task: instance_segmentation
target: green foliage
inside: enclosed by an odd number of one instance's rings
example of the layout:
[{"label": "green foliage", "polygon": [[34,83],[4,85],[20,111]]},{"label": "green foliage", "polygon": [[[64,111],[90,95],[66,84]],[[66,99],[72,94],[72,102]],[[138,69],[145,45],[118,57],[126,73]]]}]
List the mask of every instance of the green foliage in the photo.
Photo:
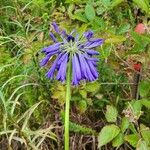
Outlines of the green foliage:
[{"label": "green foliage", "polygon": [[70,124],[70,131],[77,133],[86,134],[91,134],[96,135],[97,134],[96,131],[91,128],[85,127],[84,125],[80,125],[72,122],[68,123]]},{"label": "green foliage", "polygon": [[[94,144],[97,150],[98,148],[97,140],[93,140],[91,145],[90,140],[98,137],[99,147],[106,146],[107,150],[113,147],[117,149],[128,149],[127,145],[138,150],[149,150],[150,144],[150,131],[149,127],[150,117],[150,79],[149,66],[150,54],[149,50],[150,46],[149,27],[149,22],[148,18],[150,5],[148,0],[135,0],[131,1],[115,0],[65,0],[61,1],[51,0],[14,0],[0,1],[0,90],[0,147],[4,146],[1,141],[6,140],[10,149],[14,149],[13,144],[15,141],[28,149],[40,149],[49,146],[48,149],[63,149],[62,133],[64,119],[60,120],[61,112],[64,108],[64,104],[66,92],[65,84],[48,80],[44,75],[52,64],[50,62],[44,69],[40,69],[39,63],[42,58],[41,48],[49,45],[53,42],[49,40],[49,31],[51,31],[50,25],[52,21],[56,21],[60,25],[61,29],[65,28],[70,32],[74,27],[81,34],[89,29],[93,30],[96,38],[104,38],[104,43],[101,48],[97,49],[100,53],[98,66],[99,78],[96,82],[82,82],[80,86],[72,88],[71,109],[70,113],[71,119],[70,123],[71,139],[75,139],[76,134],[82,138],[80,147],[84,149],[92,149]],[[134,66],[136,62],[142,62],[142,70],[137,94],[142,98],[134,101],[132,97],[132,79],[135,73]],[[145,27],[145,34],[138,34],[134,29],[138,23],[143,23]],[[77,145],[70,144],[70,149],[72,149]]]},{"label": "green foliage", "polygon": [[123,138],[128,142],[134,147],[136,147],[137,144],[139,139],[137,134],[129,134],[131,135],[127,135]]},{"label": "green foliage", "polygon": [[105,115],[107,121],[110,122],[116,122],[118,113],[116,108],[114,106],[108,105],[107,104],[106,110],[107,108]]},{"label": "green foliage", "polygon": [[111,124],[113,125],[106,125],[106,126],[102,128],[101,132],[99,134],[98,139],[98,143],[99,147],[101,147],[106,144],[113,140],[118,134],[119,134],[120,130],[118,126]]}]

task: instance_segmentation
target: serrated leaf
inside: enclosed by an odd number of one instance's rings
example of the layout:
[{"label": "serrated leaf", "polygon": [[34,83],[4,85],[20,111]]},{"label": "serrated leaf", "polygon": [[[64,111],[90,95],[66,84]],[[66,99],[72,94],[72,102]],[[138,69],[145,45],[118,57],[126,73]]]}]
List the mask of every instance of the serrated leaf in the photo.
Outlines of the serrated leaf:
[{"label": "serrated leaf", "polygon": [[134,147],[136,147],[137,143],[138,143],[139,139],[137,134],[131,134],[129,135],[125,135],[124,140],[128,142],[130,142],[128,143]]},{"label": "serrated leaf", "polygon": [[148,146],[145,141],[141,140],[140,139],[137,145],[136,150],[149,150]]},{"label": "serrated leaf", "polygon": [[98,82],[90,82],[92,83],[87,83],[85,87],[85,90],[88,92],[95,92],[99,90],[100,86]]},{"label": "serrated leaf", "polygon": [[79,90],[80,95],[84,98],[87,98],[87,91],[83,90]]},{"label": "serrated leaf", "polygon": [[122,120],[121,125],[121,131],[124,133],[127,128],[128,128],[130,123],[129,122],[128,118],[124,117]]},{"label": "serrated leaf", "polygon": [[95,12],[94,8],[91,4],[87,4],[85,8],[85,13],[88,20],[91,21],[93,20],[95,16]]},{"label": "serrated leaf", "polygon": [[120,131],[119,127],[113,124],[112,125],[108,125],[102,128],[101,132],[99,133],[98,140],[98,146],[99,148],[113,140],[119,133]]},{"label": "serrated leaf", "polygon": [[150,128],[145,126],[146,125],[140,124],[140,130],[142,137],[147,143],[148,144],[150,145]]},{"label": "serrated leaf", "polygon": [[112,143],[113,147],[119,147],[123,144],[124,140],[123,135],[124,134],[120,133],[113,139]]},{"label": "serrated leaf", "polygon": [[105,116],[108,122],[116,122],[118,113],[116,108],[114,106],[108,105],[107,106],[107,110]]}]

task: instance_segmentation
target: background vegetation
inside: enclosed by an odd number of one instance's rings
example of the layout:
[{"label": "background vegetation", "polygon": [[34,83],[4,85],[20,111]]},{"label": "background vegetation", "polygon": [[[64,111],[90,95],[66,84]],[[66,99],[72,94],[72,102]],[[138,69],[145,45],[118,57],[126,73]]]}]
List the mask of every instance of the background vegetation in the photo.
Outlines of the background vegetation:
[{"label": "background vegetation", "polygon": [[[101,37],[105,39],[105,43],[101,48],[97,49],[100,53],[100,61],[98,67],[100,75],[98,81],[91,83],[84,83],[77,87],[72,87],[70,130],[71,134],[70,139],[70,149],[75,150],[95,150],[99,149],[108,150],[116,149],[121,150],[149,150],[150,148],[150,68],[150,23],[149,18],[150,7],[149,0],[59,0],[0,0],[0,119],[0,150],[23,150],[27,149],[40,150],[63,150],[63,134],[64,112],[65,86],[58,82],[48,80],[45,76],[46,70],[52,65],[50,64],[44,69],[39,67],[39,61],[42,59],[41,48],[48,45],[52,42],[49,38],[49,33],[51,29],[50,25],[52,21],[57,22],[61,28],[66,28],[69,32],[75,27],[80,34],[90,28],[94,31],[97,37]],[[141,69],[137,69],[141,63]]]}]

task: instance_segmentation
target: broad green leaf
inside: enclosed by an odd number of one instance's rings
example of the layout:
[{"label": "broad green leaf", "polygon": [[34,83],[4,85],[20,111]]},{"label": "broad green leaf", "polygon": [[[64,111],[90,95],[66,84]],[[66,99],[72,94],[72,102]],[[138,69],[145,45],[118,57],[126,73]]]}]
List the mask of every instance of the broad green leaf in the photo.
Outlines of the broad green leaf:
[{"label": "broad green leaf", "polygon": [[136,147],[136,146],[139,140],[139,138],[137,134],[131,134],[129,135],[125,135],[124,138],[125,141],[130,142],[128,143],[134,147]]},{"label": "broad green leaf", "polygon": [[142,137],[147,143],[148,144],[150,145],[150,128],[145,126],[146,125],[140,124],[140,130]]},{"label": "broad green leaf", "polygon": [[150,82],[145,80],[141,82],[139,86],[140,95],[143,96],[143,97],[148,95],[150,91]]},{"label": "broad green leaf", "polygon": [[128,118],[124,117],[122,120],[121,125],[121,131],[124,133],[127,128],[128,128],[130,123],[129,122]]},{"label": "broad green leaf", "polygon": [[148,146],[145,141],[141,140],[139,140],[137,145],[136,150],[149,150]]},{"label": "broad green leaf", "polygon": [[102,129],[99,134],[98,139],[98,146],[99,148],[113,140],[119,133],[120,131],[119,127],[113,124],[112,125],[108,125],[102,128]]},{"label": "broad green leaf", "polygon": [[94,8],[91,4],[87,4],[85,8],[85,13],[88,20],[91,21],[93,20],[95,16],[95,12]]},{"label": "broad green leaf", "polygon": [[110,122],[116,122],[118,113],[117,109],[113,106],[109,105],[108,104],[106,109],[107,109],[105,116],[107,121]]},{"label": "broad green leaf", "polygon": [[117,34],[122,34],[128,32],[129,28],[130,28],[130,24],[122,24],[117,30]]},{"label": "broad green leaf", "polygon": [[132,30],[131,35],[136,43],[141,44],[142,42],[142,40],[141,35],[140,35],[137,33],[133,31]]},{"label": "broad green leaf", "polygon": [[124,140],[124,135],[121,133],[120,133],[113,139],[112,143],[113,147],[119,147],[123,144]]},{"label": "broad green leaf", "polygon": [[142,106],[141,101],[133,101],[133,104],[131,101],[132,108],[135,115],[139,115],[141,112]]},{"label": "broad green leaf", "polygon": [[142,104],[143,105],[148,108],[150,108],[150,100],[144,99],[140,100],[140,101]]},{"label": "broad green leaf", "polygon": [[149,4],[147,0],[133,0],[134,3],[138,5],[137,6],[143,10],[147,13],[149,13]]},{"label": "broad green leaf", "polygon": [[85,15],[79,12],[78,12],[73,15],[74,19],[76,19],[83,22],[87,23],[88,21],[85,16]]}]

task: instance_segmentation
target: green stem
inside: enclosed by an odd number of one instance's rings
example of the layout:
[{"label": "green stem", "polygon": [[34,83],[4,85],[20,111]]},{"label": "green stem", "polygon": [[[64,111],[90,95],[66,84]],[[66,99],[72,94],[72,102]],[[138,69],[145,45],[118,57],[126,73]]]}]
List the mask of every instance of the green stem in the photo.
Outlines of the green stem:
[{"label": "green stem", "polygon": [[65,136],[64,134],[65,138],[64,136],[65,140],[65,150],[69,150],[69,114],[70,106],[71,92],[71,59],[68,64],[67,76],[66,83],[67,81],[66,88],[66,96],[65,111]]}]

